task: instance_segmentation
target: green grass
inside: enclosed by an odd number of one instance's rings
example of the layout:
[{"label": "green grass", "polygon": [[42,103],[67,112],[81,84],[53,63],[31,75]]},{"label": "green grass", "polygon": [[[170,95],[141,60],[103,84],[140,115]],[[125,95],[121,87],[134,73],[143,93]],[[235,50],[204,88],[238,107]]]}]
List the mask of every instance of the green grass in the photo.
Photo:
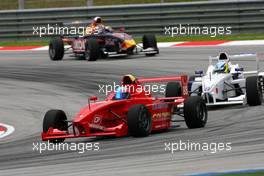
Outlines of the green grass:
[{"label": "green grass", "polygon": [[[50,8],[69,7],[76,7],[87,6],[87,0],[37,0],[39,1],[33,0],[25,0],[25,7],[26,9],[39,8]],[[160,0],[94,0],[94,5],[111,5],[126,4],[155,3],[160,3]],[[0,10],[18,9],[18,0],[1,0],[0,6]],[[185,2],[198,1],[202,1],[200,0],[164,0],[164,2]]]},{"label": "green grass", "polygon": [[[218,36],[213,38],[209,36],[187,36],[171,37],[157,36],[157,41],[160,42],[168,42],[187,41],[204,41],[223,40],[264,40],[264,34],[242,34],[238,35],[232,35]],[[48,40],[43,40],[41,41],[10,41],[0,42],[0,46],[44,46],[48,45]],[[137,37],[134,39],[138,42],[141,42],[141,37]]]},{"label": "green grass", "polygon": [[31,41],[33,42],[29,41],[24,41],[26,42],[22,41],[3,41],[5,42],[0,41],[0,46],[44,46],[48,45],[48,41]]},{"label": "green grass", "polygon": [[264,176],[264,171],[260,171],[262,172],[247,173],[232,174],[220,174],[217,176]]}]

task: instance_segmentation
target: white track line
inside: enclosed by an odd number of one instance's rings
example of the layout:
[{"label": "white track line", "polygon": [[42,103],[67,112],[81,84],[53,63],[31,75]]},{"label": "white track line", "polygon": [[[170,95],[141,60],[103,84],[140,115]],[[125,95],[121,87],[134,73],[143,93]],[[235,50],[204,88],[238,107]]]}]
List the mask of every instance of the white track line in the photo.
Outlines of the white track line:
[{"label": "white track line", "polygon": [[48,46],[45,46],[41,47],[32,49],[32,51],[37,51],[48,50],[49,47]]},{"label": "white track line", "polygon": [[[44,46],[42,47],[31,49],[33,51],[47,51],[49,48],[49,46]],[[65,48],[69,48],[72,46],[69,45],[65,45]]]},{"label": "white track line", "polygon": [[15,131],[15,128],[12,126],[5,124],[0,123],[0,126],[2,126],[6,128],[8,130],[5,132],[0,132],[0,139],[5,137],[9,135]]},{"label": "white track line", "polygon": [[226,43],[220,44],[218,45],[221,46],[234,46],[249,45],[264,45],[264,40],[247,40],[243,41],[231,41]]},{"label": "white track line", "polygon": [[166,48],[171,47],[178,44],[184,43],[186,42],[159,42],[158,45],[158,47],[162,48]]}]

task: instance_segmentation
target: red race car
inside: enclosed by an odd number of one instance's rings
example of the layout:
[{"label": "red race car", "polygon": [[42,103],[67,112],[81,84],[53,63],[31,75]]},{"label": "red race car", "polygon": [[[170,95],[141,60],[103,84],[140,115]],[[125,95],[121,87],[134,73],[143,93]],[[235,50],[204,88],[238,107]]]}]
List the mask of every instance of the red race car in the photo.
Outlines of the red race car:
[{"label": "red race car", "polygon": [[[169,77],[149,78],[137,79],[131,75],[125,75],[122,81],[122,85],[116,90],[107,96],[105,100],[97,102],[96,103],[97,97],[91,97],[88,101],[88,105],[82,108],[72,121],[68,120],[63,110],[49,110],[45,115],[43,122],[42,140],[57,143],[62,142],[67,138],[87,137],[96,136],[115,136],[117,137],[131,135],[131,136],[140,137],[147,136],[152,132],[167,129],[171,127],[173,122],[175,122],[172,117],[175,114],[184,117],[184,119],[188,128],[199,128],[204,127],[207,121],[207,109],[204,100],[198,96],[189,96],[188,89],[188,79],[186,75]],[[159,83],[157,82],[166,83],[165,93],[165,97],[153,97],[150,92],[145,89],[146,85],[147,84]],[[184,120],[176,120],[180,122]],[[89,101],[95,101],[92,103]]]}]

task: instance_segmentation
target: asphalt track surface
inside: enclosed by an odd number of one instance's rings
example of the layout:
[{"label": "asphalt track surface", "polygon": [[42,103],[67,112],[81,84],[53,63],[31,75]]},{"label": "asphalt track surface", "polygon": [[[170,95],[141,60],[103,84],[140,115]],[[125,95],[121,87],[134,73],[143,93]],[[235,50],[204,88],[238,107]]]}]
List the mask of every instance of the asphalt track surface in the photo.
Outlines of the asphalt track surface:
[{"label": "asphalt track surface", "polygon": [[[42,119],[46,111],[52,108],[57,108],[65,110],[69,118],[73,117],[82,105],[86,105],[88,96],[97,95],[102,99],[104,95],[98,93],[98,84],[105,84],[120,80],[123,75],[129,73],[146,77],[173,75],[184,73],[192,76],[193,70],[206,69],[209,55],[215,55],[221,51],[225,51],[236,54],[242,52],[263,52],[263,46],[242,46],[232,47],[208,47],[162,48],[159,56],[153,57],[136,57],[124,59],[114,59],[100,60],[96,62],[88,62],[67,57],[64,61],[54,62],[49,60],[46,51],[4,52],[0,52],[0,122],[13,125],[17,130],[10,136],[0,140],[0,176],[25,175],[29,176],[48,175],[97,175],[101,176],[108,175],[152,175],[181,175],[204,172],[215,172],[232,170],[264,168],[264,106],[250,107],[246,106],[224,107],[210,109],[208,122],[206,128],[188,130],[183,122],[179,128],[172,129],[167,132],[155,134],[145,138],[136,138],[130,137],[98,139],[77,139],[67,140],[67,142],[100,142],[100,151],[88,151],[82,154],[75,151],[46,151],[41,154],[37,151],[33,151],[32,143],[41,141],[40,135],[42,128]],[[179,140],[203,143],[222,142],[232,142],[232,150],[213,153],[206,151],[178,151],[173,154],[164,150],[164,142],[178,142]],[[246,59],[241,64],[253,69],[255,65],[254,60]]]}]

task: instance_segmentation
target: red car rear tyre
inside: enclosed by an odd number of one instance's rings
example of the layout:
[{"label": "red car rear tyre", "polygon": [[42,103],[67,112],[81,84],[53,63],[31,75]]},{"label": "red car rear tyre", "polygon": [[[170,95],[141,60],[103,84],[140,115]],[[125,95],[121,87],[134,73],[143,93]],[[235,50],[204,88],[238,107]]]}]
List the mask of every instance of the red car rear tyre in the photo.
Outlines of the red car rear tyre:
[{"label": "red car rear tyre", "polygon": [[[177,97],[182,96],[182,90],[181,86],[179,82],[168,82],[166,86],[165,98],[166,97]],[[171,100],[169,101],[173,101],[175,100]]]},{"label": "red car rear tyre", "polygon": [[148,136],[151,132],[152,125],[152,121],[151,116],[148,110],[145,106],[141,104],[138,104],[131,107],[128,112],[128,127],[129,133],[131,136],[138,137],[143,137]]}]

